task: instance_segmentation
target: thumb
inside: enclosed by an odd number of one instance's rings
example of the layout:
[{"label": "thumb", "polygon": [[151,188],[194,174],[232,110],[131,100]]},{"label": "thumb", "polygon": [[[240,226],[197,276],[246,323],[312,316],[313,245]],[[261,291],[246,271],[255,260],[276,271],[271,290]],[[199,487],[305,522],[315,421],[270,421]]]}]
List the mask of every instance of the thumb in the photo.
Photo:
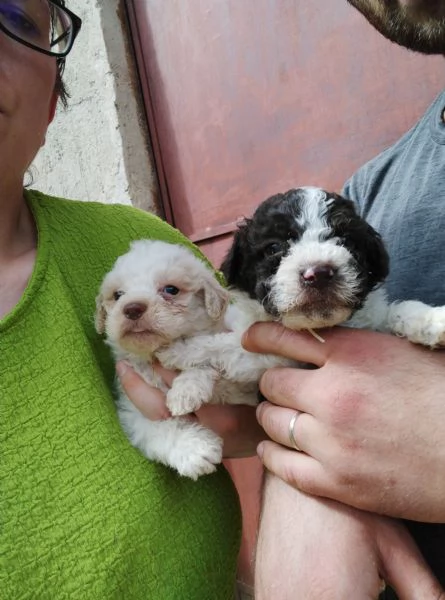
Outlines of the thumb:
[{"label": "thumb", "polygon": [[308,330],[298,331],[291,330],[277,323],[268,323],[262,322],[253,324],[243,335],[242,340],[242,344],[245,349],[251,352],[273,354],[290,358],[298,361],[310,363],[320,367],[324,365],[328,356],[328,343],[324,343],[314,337]]},{"label": "thumb", "polygon": [[166,406],[165,399],[165,395],[162,391],[147,383],[129,364],[124,361],[119,361],[116,365],[116,371],[123,389],[128,398],[145,417],[151,420],[160,420],[168,418],[171,416]]}]

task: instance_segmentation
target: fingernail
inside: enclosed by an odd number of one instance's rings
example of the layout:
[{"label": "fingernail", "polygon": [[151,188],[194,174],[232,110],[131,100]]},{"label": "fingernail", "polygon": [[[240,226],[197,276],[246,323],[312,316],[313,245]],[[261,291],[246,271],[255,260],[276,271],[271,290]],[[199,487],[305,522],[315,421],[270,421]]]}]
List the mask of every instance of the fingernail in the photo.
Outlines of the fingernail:
[{"label": "fingernail", "polygon": [[120,361],[116,363],[116,371],[118,376],[120,377],[124,376],[126,372],[127,372],[129,367],[127,363],[123,361]]},{"label": "fingernail", "polygon": [[264,410],[264,402],[261,402],[258,406],[256,410],[256,417],[259,423],[261,424],[261,420],[262,414]]},{"label": "fingernail", "polygon": [[264,445],[265,444],[261,443],[257,446],[257,454],[260,459],[262,459],[264,451]]}]

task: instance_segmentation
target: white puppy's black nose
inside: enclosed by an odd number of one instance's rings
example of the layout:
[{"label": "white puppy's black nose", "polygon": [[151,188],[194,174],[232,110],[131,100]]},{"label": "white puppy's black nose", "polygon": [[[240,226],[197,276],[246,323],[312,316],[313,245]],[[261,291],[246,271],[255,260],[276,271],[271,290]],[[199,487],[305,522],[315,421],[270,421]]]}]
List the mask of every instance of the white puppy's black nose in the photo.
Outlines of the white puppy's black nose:
[{"label": "white puppy's black nose", "polygon": [[137,320],[142,317],[147,309],[147,305],[141,302],[135,302],[126,304],[123,308],[123,313],[125,317],[131,320]]},{"label": "white puppy's black nose", "polygon": [[331,282],[335,276],[336,271],[331,265],[327,264],[323,264],[319,265],[315,265],[307,268],[301,273],[301,278],[304,284],[304,285],[313,287],[318,288],[323,288],[328,286]]}]

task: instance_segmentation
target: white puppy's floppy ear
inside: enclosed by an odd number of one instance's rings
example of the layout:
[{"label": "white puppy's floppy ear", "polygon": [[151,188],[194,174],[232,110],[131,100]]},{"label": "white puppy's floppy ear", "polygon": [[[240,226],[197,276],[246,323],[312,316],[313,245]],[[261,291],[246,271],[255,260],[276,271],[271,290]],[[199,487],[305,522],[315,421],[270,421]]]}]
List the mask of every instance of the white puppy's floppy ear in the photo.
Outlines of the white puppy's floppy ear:
[{"label": "white puppy's floppy ear", "polygon": [[102,334],[105,332],[105,326],[107,314],[105,309],[104,302],[104,297],[101,292],[96,298],[95,326],[97,333]]},{"label": "white puppy's floppy ear", "polygon": [[206,310],[211,319],[216,320],[220,319],[226,310],[230,298],[228,290],[223,287],[217,280],[215,276],[207,269],[208,272],[203,279],[203,283],[204,301]]}]

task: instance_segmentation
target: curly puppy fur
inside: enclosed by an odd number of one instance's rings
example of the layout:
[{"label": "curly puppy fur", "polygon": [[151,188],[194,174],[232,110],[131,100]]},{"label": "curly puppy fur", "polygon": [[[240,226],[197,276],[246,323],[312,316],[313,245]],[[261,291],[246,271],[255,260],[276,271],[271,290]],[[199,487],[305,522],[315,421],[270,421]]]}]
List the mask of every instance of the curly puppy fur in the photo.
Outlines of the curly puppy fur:
[{"label": "curly puppy fur", "polygon": [[[219,284],[211,270],[186,247],[158,241],[140,240],[133,243],[128,253],[118,258],[113,268],[105,277],[97,299],[96,328],[99,333],[105,333],[116,359],[129,362],[145,380],[163,389],[167,395],[167,403],[173,415],[182,415],[193,411],[204,402],[233,402],[256,403],[254,388],[243,390],[221,380],[218,372],[208,364],[205,354],[198,344],[186,345],[197,335],[210,334],[211,338],[218,332],[224,331],[224,317],[229,297],[229,292]],[[132,444],[141,450],[147,458],[159,461],[174,468],[181,474],[195,479],[200,475],[213,472],[222,457],[222,441],[215,433],[187,419],[176,417],[163,421],[151,421],[142,415],[119,387],[118,416]],[[169,368],[177,368],[168,348],[176,339],[185,344],[184,351],[192,366],[183,370],[175,379],[171,389],[167,389],[150,364],[156,359]]]},{"label": "curly puppy fur", "polygon": [[[265,200],[250,219],[246,219],[235,234],[232,246],[221,268],[231,288],[231,295],[218,283],[210,269],[186,247],[158,241],[141,240],[133,243],[128,253],[120,258],[104,280],[97,300],[96,327],[99,333],[105,332],[116,358],[128,361],[146,380],[166,391],[168,407],[174,417],[165,421],[152,422],[142,415],[119,389],[118,414],[130,441],[148,458],[160,461],[193,478],[214,471],[222,456],[222,440],[212,432],[179,416],[198,409],[205,402],[256,404],[259,379],[266,368],[294,364],[286,358],[248,353],[241,347],[241,337],[246,328],[255,321],[278,321],[293,329],[314,329],[342,324],[349,326],[393,332],[414,342],[433,347],[445,344],[445,307],[433,308],[416,301],[389,304],[381,285],[388,272],[388,256],[378,233],[358,215],[349,200],[317,188],[308,187],[289,190]],[[150,367],[155,358],[165,367],[181,371],[169,390]]]},{"label": "curly puppy fur", "polygon": [[261,303],[266,312],[290,327],[295,329],[329,326],[346,321],[362,304],[371,291],[384,280],[388,273],[388,256],[378,233],[357,214],[351,202],[335,194],[330,194],[317,188],[300,188],[270,197],[259,206],[252,217],[239,226],[231,248],[221,268],[230,286],[242,291]]},{"label": "curly puppy fur", "polygon": [[443,307],[432,308],[416,301],[389,304],[381,285],[388,273],[388,256],[379,234],[357,214],[352,202],[336,194],[312,187],[305,187],[272,196],[259,205],[253,216],[240,224],[221,269],[230,287],[233,299],[224,316],[227,332],[194,336],[192,340],[177,340],[168,348],[176,368],[181,370],[192,367],[199,348],[207,358],[207,363],[220,373],[222,378],[235,384],[256,385],[265,369],[270,367],[296,365],[290,360],[275,356],[248,353],[241,346],[242,333],[255,321],[277,321],[292,329],[315,329],[342,324],[346,326],[392,332],[418,343],[432,347],[443,345],[445,340],[445,311]]},{"label": "curly puppy fur", "polygon": [[[357,215],[351,202],[337,195],[315,188],[298,188],[272,196],[259,206],[252,217],[241,224],[234,237],[232,246],[222,266],[222,270],[228,282],[246,304],[256,305],[256,320],[277,320],[294,329],[315,328],[342,324],[354,327],[388,331],[432,348],[443,346],[445,342],[445,307],[431,307],[414,300],[389,304],[381,285],[388,272],[388,257],[379,235],[362,219]],[[440,530],[425,529],[419,522],[415,528],[408,526],[425,555],[434,561],[436,557],[442,556]],[[354,541],[360,544],[360,536]]]},{"label": "curly puppy fur", "polygon": [[291,329],[314,329],[342,324],[350,326],[391,332],[408,337],[411,341],[432,347],[444,345],[445,312],[443,307],[432,308],[415,301],[389,304],[381,285],[388,273],[389,260],[380,236],[369,224],[356,213],[353,203],[337,194],[313,187],[303,187],[274,195],[260,204],[253,216],[242,223],[235,234],[233,243],[221,268],[230,286],[261,305],[264,311],[263,320],[278,320]]}]

